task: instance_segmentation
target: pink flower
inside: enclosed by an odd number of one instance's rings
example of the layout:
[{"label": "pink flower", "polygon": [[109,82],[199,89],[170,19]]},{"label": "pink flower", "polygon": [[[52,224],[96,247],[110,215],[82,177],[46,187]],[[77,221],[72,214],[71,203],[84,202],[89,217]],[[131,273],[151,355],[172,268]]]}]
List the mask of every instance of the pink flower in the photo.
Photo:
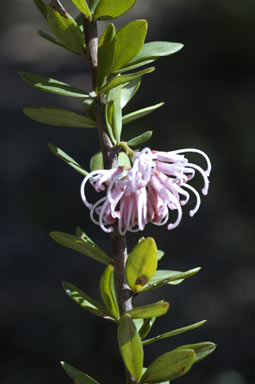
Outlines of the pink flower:
[{"label": "pink flower", "polygon": [[[208,178],[211,170],[210,161],[206,154],[201,151],[194,149],[186,149],[168,152],[152,151],[147,147],[140,152],[136,152],[133,157],[133,163],[132,168],[120,167],[109,170],[100,170],[92,172],[86,176],[81,185],[81,196],[84,203],[90,210],[90,215],[93,222],[99,225],[106,232],[113,232],[113,223],[117,223],[119,232],[123,235],[128,231],[135,232],[143,229],[148,221],[156,225],[165,225],[169,220],[169,211],[177,211],[177,216],[176,220],[168,225],[168,229],[172,229],[178,226],[182,217],[182,207],[189,202],[191,193],[195,198],[195,207],[189,212],[191,217],[196,213],[199,208],[201,202],[199,194],[194,187],[187,183],[195,176],[196,170],[203,177],[204,183],[202,192],[205,196],[208,192],[209,182]],[[85,193],[85,187],[88,179],[97,192],[103,191],[107,188],[106,195],[100,199],[94,204],[88,203]],[[194,152],[203,156],[207,163],[207,169],[203,170],[200,166],[188,162],[183,153],[192,153]]]}]

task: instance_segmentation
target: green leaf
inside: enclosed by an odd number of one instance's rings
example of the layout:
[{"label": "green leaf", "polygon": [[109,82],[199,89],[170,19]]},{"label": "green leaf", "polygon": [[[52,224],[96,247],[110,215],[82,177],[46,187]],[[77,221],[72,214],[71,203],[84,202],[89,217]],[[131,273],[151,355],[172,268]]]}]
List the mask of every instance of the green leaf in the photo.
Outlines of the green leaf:
[{"label": "green leaf", "polygon": [[115,145],[117,144],[117,141],[114,136],[113,131],[113,126],[112,128],[113,122],[113,113],[114,103],[112,100],[105,105],[105,110],[104,112],[107,131],[111,140],[114,146]]},{"label": "green leaf", "polygon": [[88,172],[82,168],[78,162],[72,158],[59,148],[50,143],[48,143],[48,146],[51,152],[62,160],[64,161],[70,166],[78,172],[84,176],[87,176]]},{"label": "green leaf", "polygon": [[153,59],[149,60],[148,60],[134,64],[130,66],[126,66],[122,68],[112,72],[114,73],[112,74],[120,74],[131,71],[133,70],[152,63],[156,60],[151,60]]},{"label": "green leaf", "polygon": [[[185,327],[180,328],[172,331],[167,332],[157,336],[143,341],[143,345],[148,345],[159,340],[160,340],[178,335],[188,331],[193,330],[203,325],[206,321],[207,320],[204,320]],[[192,349],[194,348],[189,348]]]},{"label": "green leaf", "polygon": [[199,267],[184,272],[167,270],[157,270],[152,278],[148,284],[142,288],[141,292],[143,292],[151,290],[162,286],[166,284],[176,285],[181,283],[184,279],[192,276],[198,272],[199,272],[201,268]]},{"label": "green leaf", "polygon": [[89,1],[90,5],[90,9],[93,14],[100,0],[91,0]]},{"label": "green leaf", "polygon": [[143,306],[134,307],[133,309],[128,312],[132,318],[137,319],[143,318],[147,318],[158,317],[163,315],[168,311],[169,307],[169,303],[162,300],[156,303]]},{"label": "green leaf", "polygon": [[108,265],[112,261],[110,257],[101,249],[87,236],[84,238],[79,238],[76,236],[61,232],[50,232],[50,237],[59,244],[63,246],[74,250],[82,254],[102,263]]},{"label": "green leaf", "polygon": [[104,84],[106,81],[108,75],[110,74],[112,63],[114,51],[115,41],[116,30],[113,24],[108,24],[99,42],[98,49],[98,65],[97,80],[97,84],[96,89],[100,89]]},{"label": "green leaf", "polygon": [[124,14],[131,8],[132,8],[136,1],[137,0],[100,0],[95,10],[93,18],[95,20],[106,20],[118,18],[120,16]]},{"label": "green leaf", "polygon": [[63,280],[62,285],[67,295],[75,302],[84,309],[97,316],[100,317],[112,320],[115,320],[110,317],[108,312],[105,307],[78,288],[70,283],[64,281]]},{"label": "green leaf", "polygon": [[194,363],[196,363],[203,359],[209,355],[216,349],[216,345],[214,343],[210,342],[201,342],[203,343],[199,343],[181,346],[175,349],[177,350],[190,349],[194,350],[195,354],[195,359]]},{"label": "green leaf", "polygon": [[87,0],[71,0],[71,1],[76,8],[83,14],[89,17],[91,16],[91,13],[86,1]]},{"label": "green leaf", "polygon": [[127,124],[145,116],[151,113],[159,108],[164,105],[164,102],[162,102],[155,105],[138,110],[130,113],[124,116],[123,117],[123,124]]},{"label": "green leaf", "polygon": [[115,38],[115,46],[113,59],[111,71],[115,71],[120,69],[133,59],[141,50],[144,44],[144,41],[147,33],[147,29],[148,25],[146,20],[135,20],[127,24],[118,31]]},{"label": "green leaf", "polygon": [[143,240],[137,244],[129,255],[127,261],[126,269],[126,273],[127,281],[131,289],[135,292],[141,290],[151,279],[155,272],[157,268],[157,247],[154,239],[150,237]]},{"label": "green leaf", "polygon": [[90,160],[90,170],[92,171],[104,169],[103,155],[102,152],[97,152],[95,155],[94,154]]},{"label": "green leaf", "polygon": [[68,364],[64,362],[61,362],[61,364],[63,368],[66,373],[74,382],[74,384],[99,384],[99,383],[81,371]]},{"label": "green leaf", "polygon": [[50,78],[46,76],[40,75],[34,73],[24,72],[20,72],[20,77],[24,80],[30,85],[43,91],[44,91],[65,96],[84,98],[86,98],[90,97],[90,95],[82,90],[81,90],[63,82],[61,82],[55,79]]},{"label": "green leaf", "polygon": [[189,371],[193,364],[195,359],[195,352],[191,349],[185,349],[181,350],[174,350],[166,353],[162,355],[152,362],[142,377],[140,384],[149,383],[157,383],[168,380],[172,380],[182,376]]},{"label": "green leaf", "polygon": [[43,0],[34,0],[34,2],[37,7],[46,20],[47,20],[47,5],[45,4]]},{"label": "green leaf", "polygon": [[86,99],[83,101],[83,105],[85,112],[85,114],[92,120],[96,122],[96,115],[95,102],[91,99]]},{"label": "green leaf", "polygon": [[56,40],[55,38],[44,32],[40,30],[38,32],[39,36],[54,44],[64,48],[70,52],[74,53],[64,45]]},{"label": "green leaf", "polygon": [[96,128],[96,123],[88,118],[82,115],[61,108],[55,107],[46,107],[32,107],[24,108],[23,112],[27,116],[33,120],[44,124],[57,126],[68,127],[91,128]]},{"label": "green leaf", "polygon": [[75,20],[68,14],[59,2],[55,2],[53,7],[50,2],[48,9],[47,18],[49,26],[56,39],[66,47],[72,52],[79,55],[83,55],[85,48],[85,43],[84,36]]},{"label": "green leaf", "polygon": [[141,78],[137,78],[129,82],[122,87],[121,100],[121,108],[123,109],[134,96],[138,90],[140,86],[141,82]]},{"label": "green leaf", "polygon": [[127,143],[130,146],[137,146],[142,144],[148,141],[151,137],[153,132],[151,131],[147,131],[142,134],[129,140]]},{"label": "green leaf", "polygon": [[156,69],[153,67],[151,67],[135,73],[124,75],[120,75],[115,77],[110,80],[100,89],[100,93],[106,93],[110,91],[112,89],[119,86],[120,85],[141,77],[141,76],[152,72]]},{"label": "green leaf", "polygon": [[108,96],[108,100],[113,102],[112,107],[112,111],[111,122],[109,118],[109,120],[111,124],[114,138],[117,142],[121,142],[120,141],[122,129],[122,118],[121,99],[122,85],[121,85],[110,90]]},{"label": "green leaf", "polygon": [[113,265],[109,264],[106,268],[100,280],[100,290],[101,296],[109,312],[114,318],[119,319],[119,311],[115,292],[114,283],[114,269]]},{"label": "green leaf", "polygon": [[157,253],[157,257],[158,261],[162,259],[164,255],[164,251],[160,250],[158,250]]},{"label": "green leaf", "polygon": [[153,318],[149,318],[145,319],[142,326],[139,330],[139,332],[141,339],[144,339],[147,335],[151,329],[156,319],[156,317],[151,317]]},{"label": "green leaf", "polygon": [[132,165],[131,166],[131,161],[128,155],[124,152],[120,152],[118,156],[118,166],[129,167],[129,169]]},{"label": "green leaf", "polygon": [[126,367],[131,374],[136,380],[140,379],[142,375],[143,363],[143,349],[142,342],[134,324],[131,318],[128,314],[124,314],[121,318],[119,323],[118,332],[118,338],[119,346],[122,358]]}]

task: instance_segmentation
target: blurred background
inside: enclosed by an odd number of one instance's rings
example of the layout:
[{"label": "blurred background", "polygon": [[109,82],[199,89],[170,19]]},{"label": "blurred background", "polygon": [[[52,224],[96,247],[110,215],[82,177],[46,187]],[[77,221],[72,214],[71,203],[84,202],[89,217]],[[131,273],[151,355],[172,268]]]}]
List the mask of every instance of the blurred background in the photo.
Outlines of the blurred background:
[{"label": "blurred background", "polygon": [[[202,328],[146,347],[146,366],[159,355],[178,345],[209,340],[218,344],[217,351],[177,381],[184,384],[251,384],[255,382],[254,368],[255,320],[255,274],[253,209],[254,189],[252,174],[254,170],[255,112],[254,70],[255,58],[255,0],[138,0],[133,10],[116,22],[118,27],[135,18],[146,18],[149,22],[147,41],[162,40],[183,42],[186,46],[180,53],[156,62],[156,72],[143,78],[142,85],[136,96],[126,108],[127,112],[165,101],[165,106],[153,114],[125,127],[125,137],[130,138],[146,130],[155,130],[150,147],[166,150],[194,147],[204,150],[210,156],[213,166],[209,196],[203,199],[201,208],[194,218],[189,217],[187,208],[181,225],[173,231],[148,225],[145,235],[155,236],[159,248],[167,252],[159,268],[181,270],[202,266],[201,272],[178,286],[170,286],[142,296],[143,303],[163,298],[171,302],[170,311],[153,326],[151,336],[204,319],[210,320]],[[41,39],[37,34],[38,28],[47,31],[47,26],[31,0],[1,1],[0,69],[1,83],[1,136],[0,145],[1,211],[0,324],[2,357],[0,361],[1,384],[61,384],[71,382],[59,366],[59,360],[64,360],[81,369],[103,384],[123,382],[123,366],[120,360],[114,326],[84,311],[67,297],[61,287],[61,280],[68,280],[99,300],[98,281],[103,271],[103,265],[54,243],[48,236],[48,231],[57,230],[74,233],[77,224],[103,248],[110,252],[109,237],[88,220],[88,212],[82,203],[79,194],[81,176],[51,154],[46,146],[48,142],[56,144],[88,169],[90,157],[99,149],[96,132],[92,130],[50,127],[29,120],[21,113],[24,106],[54,105],[82,112],[82,104],[80,100],[43,93],[30,87],[19,78],[17,71],[27,71],[41,73],[90,91],[90,84],[86,63],[80,58]],[[140,236],[130,234],[128,238],[130,250]],[[75,11],[67,0],[62,2],[70,12]],[[204,166],[203,160],[194,155],[191,159]],[[198,177],[197,188],[203,183]]]}]

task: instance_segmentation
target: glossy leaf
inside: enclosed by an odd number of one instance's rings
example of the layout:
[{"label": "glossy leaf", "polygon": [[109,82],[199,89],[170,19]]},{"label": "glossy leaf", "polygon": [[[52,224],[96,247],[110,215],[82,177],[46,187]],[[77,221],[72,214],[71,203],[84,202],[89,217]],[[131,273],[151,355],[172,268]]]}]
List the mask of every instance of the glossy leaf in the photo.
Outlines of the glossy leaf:
[{"label": "glossy leaf", "polygon": [[118,69],[115,71],[113,71],[113,74],[121,74],[127,72],[129,72],[133,70],[152,63],[156,60],[150,59],[152,60],[148,60],[141,62],[128,66],[128,64],[122,68]]},{"label": "glossy leaf", "polygon": [[37,7],[46,20],[47,20],[47,6],[43,0],[34,0],[34,2]]},{"label": "glossy leaf", "polygon": [[144,41],[147,33],[147,29],[148,25],[146,20],[136,20],[130,22],[120,29],[117,33],[115,39],[115,46],[113,59],[111,71],[115,71],[121,68],[136,56],[141,50],[144,44]]},{"label": "glossy leaf", "polygon": [[88,237],[84,238],[79,238],[76,236],[61,232],[51,232],[50,237],[59,244],[63,246],[74,250],[82,254],[102,263],[108,265],[112,261],[108,255],[101,249],[90,239]]},{"label": "glossy leaf", "polygon": [[84,54],[85,44],[84,36],[75,20],[69,15],[58,1],[54,2],[54,7],[51,3],[48,7],[47,19],[50,28],[57,40],[65,46],[72,52],[76,54],[82,55]]},{"label": "glossy leaf", "polygon": [[188,326],[183,327],[172,331],[167,332],[157,336],[143,341],[143,345],[147,345],[157,341],[160,340],[178,335],[184,333],[188,331],[193,330],[203,325],[206,321],[206,320],[202,321],[201,321]]},{"label": "glossy leaf", "polygon": [[84,309],[95,315],[99,317],[105,318],[113,320],[109,315],[109,313],[104,306],[100,304],[100,303],[93,299],[81,290],[75,286],[70,283],[64,281],[63,280],[62,285],[67,295],[75,302]]},{"label": "glossy leaf", "polygon": [[151,279],[155,272],[157,268],[157,247],[154,239],[150,237],[143,240],[137,244],[129,255],[127,261],[126,269],[126,273],[127,281],[131,289],[135,292],[141,290]]},{"label": "glossy leaf", "polygon": [[128,145],[132,147],[133,146],[137,146],[142,144],[148,141],[151,137],[153,132],[151,131],[147,131],[142,134],[129,140],[127,143]]},{"label": "glossy leaf", "polygon": [[138,90],[140,86],[141,82],[141,78],[137,78],[123,85],[122,89],[121,98],[121,108],[123,109],[134,96]]},{"label": "glossy leaf", "polygon": [[148,107],[132,112],[124,116],[123,117],[123,124],[127,124],[132,122],[147,115],[151,113],[159,108],[164,105],[164,102],[161,102],[161,103]]},{"label": "glossy leaf", "polygon": [[124,14],[131,8],[132,8],[136,1],[137,0],[100,0],[95,10],[93,18],[95,20],[106,20],[118,18],[120,16]]},{"label": "glossy leaf", "polygon": [[85,176],[89,173],[81,167],[81,165],[59,148],[50,143],[48,143],[48,146],[51,152],[59,158],[64,161],[70,166],[78,172],[84,176]]},{"label": "glossy leaf", "polygon": [[143,306],[134,307],[133,309],[128,312],[132,318],[136,319],[144,318],[142,319],[147,318],[158,317],[163,315],[168,311],[169,307],[169,303],[162,300],[156,303]]},{"label": "glossy leaf", "polygon": [[99,89],[103,86],[111,70],[112,63],[114,51],[115,39],[116,32],[115,28],[113,24],[108,24],[99,42],[98,49],[98,62],[97,83],[97,87],[95,88]]},{"label": "glossy leaf", "polygon": [[120,142],[121,135],[122,129],[122,118],[121,99],[122,85],[121,85],[110,90],[108,96],[108,100],[113,102],[112,105],[112,110],[111,123],[113,134],[114,137],[117,142]]},{"label": "glossy leaf", "polygon": [[195,352],[191,349],[185,349],[181,350],[175,350],[166,353],[162,355],[152,362],[149,366],[142,378],[140,382],[141,384],[148,383],[159,383],[163,381],[176,379],[176,378],[180,377],[189,371],[193,364],[195,359]]},{"label": "glossy leaf", "polygon": [[56,107],[46,107],[32,107],[24,108],[23,112],[27,116],[33,120],[44,124],[57,126],[68,127],[91,128],[96,128],[96,123],[90,119],[84,116],[71,111]]},{"label": "glossy leaf", "polygon": [[160,250],[158,250],[157,253],[157,257],[158,261],[162,259],[164,255],[164,251]]},{"label": "glossy leaf", "polygon": [[153,318],[148,318],[144,320],[143,324],[139,330],[139,332],[141,339],[144,339],[147,335],[151,329],[156,319],[156,317],[151,317]]},{"label": "glossy leaf", "polygon": [[86,374],[70,365],[64,362],[61,362],[61,364],[64,370],[69,377],[73,380],[74,384],[99,384],[99,383]]},{"label": "glossy leaf", "polygon": [[110,91],[112,89],[119,86],[119,85],[124,84],[137,78],[139,78],[143,75],[153,72],[156,69],[153,67],[145,69],[145,70],[130,74],[126,75],[120,75],[113,78],[106,83],[103,88],[100,89],[101,94],[102,93],[106,93]]},{"label": "glossy leaf", "polygon": [[120,152],[118,156],[118,166],[131,167],[131,161],[128,155],[124,152]]},{"label": "glossy leaf", "polygon": [[91,15],[91,13],[87,3],[86,0],[70,0],[73,4],[80,12],[88,17],[92,16]]},{"label": "glossy leaf", "polygon": [[101,296],[104,302],[106,307],[111,315],[118,320],[119,316],[119,311],[115,292],[114,281],[114,269],[113,265],[109,264],[106,268],[100,280],[100,290]]},{"label": "glossy leaf", "polygon": [[127,314],[123,314],[121,318],[119,323],[118,332],[118,338],[119,346],[122,358],[126,367],[131,374],[136,380],[140,379],[142,375],[143,363],[143,349],[142,342],[131,317]]},{"label": "glossy leaf", "polygon": [[167,270],[157,270],[155,273],[153,277],[150,281],[142,290],[142,292],[151,290],[162,286],[166,284],[175,285],[180,284],[184,279],[192,276],[198,272],[199,272],[201,268],[199,267],[184,272]]},{"label": "glossy leaf", "polygon": [[38,89],[48,92],[65,96],[84,98],[86,98],[90,97],[89,94],[81,90],[63,82],[61,82],[55,79],[50,78],[46,76],[39,75],[34,73],[25,72],[21,72],[19,73],[22,79],[26,81],[29,85],[33,86]]},{"label": "glossy leaf", "polygon": [[199,343],[181,346],[175,349],[177,350],[190,349],[194,350],[195,354],[195,360],[194,362],[196,363],[203,359],[209,355],[216,349],[216,345],[214,343],[210,342],[201,342],[203,343]]},{"label": "glossy leaf", "polygon": [[46,33],[40,30],[38,32],[39,36],[54,44],[64,48],[70,52],[72,52],[73,54],[73,52],[69,50],[71,49],[69,49],[63,44],[59,42],[53,37]]},{"label": "glossy leaf", "polygon": [[90,9],[93,14],[100,0],[91,0],[89,1],[90,7]]}]

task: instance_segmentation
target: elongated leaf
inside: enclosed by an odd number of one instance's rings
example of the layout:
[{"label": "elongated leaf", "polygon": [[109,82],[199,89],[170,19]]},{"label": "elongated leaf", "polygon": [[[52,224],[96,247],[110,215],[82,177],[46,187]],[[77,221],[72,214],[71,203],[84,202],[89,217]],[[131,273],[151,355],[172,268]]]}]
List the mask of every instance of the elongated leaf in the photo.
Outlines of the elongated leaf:
[{"label": "elongated leaf", "polygon": [[59,148],[50,143],[48,143],[48,146],[51,152],[62,160],[64,161],[70,166],[78,172],[84,176],[85,176],[89,173],[87,171],[82,168],[78,162],[77,162],[63,151]]},{"label": "elongated leaf", "polygon": [[145,319],[144,320],[143,324],[139,330],[139,332],[141,339],[144,339],[147,335],[151,329],[156,319],[156,317],[154,317]]},{"label": "elongated leaf", "polygon": [[161,102],[161,103],[148,107],[135,111],[124,116],[123,117],[123,124],[127,124],[138,119],[143,117],[151,113],[159,108],[164,105],[164,102]]},{"label": "elongated leaf", "polygon": [[141,50],[144,44],[144,41],[147,33],[147,29],[148,25],[146,20],[135,20],[127,24],[118,31],[116,35],[115,42],[115,46],[113,59],[111,71],[115,71],[121,68],[126,64],[132,60]]},{"label": "elongated leaf", "polygon": [[145,70],[130,74],[126,75],[120,75],[115,77],[108,81],[104,87],[100,89],[101,94],[102,93],[106,93],[110,91],[112,89],[119,86],[119,85],[124,84],[137,78],[139,78],[143,75],[153,72],[156,69],[153,67],[145,69]]},{"label": "elongated leaf", "polygon": [[91,13],[86,1],[87,0],[70,0],[77,9],[83,14],[89,17],[91,16]]},{"label": "elongated leaf", "polygon": [[203,343],[199,343],[181,346],[175,349],[177,350],[190,349],[194,350],[195,354],[195,359],[194,363],[196,363],[203,359],[209,355],[215,350],[216,346],[214,343],[210,342],[201,342]]},{"label": "elongated leaf", "polygon": [[99,384],[99,383],[86,374],[70,365],[64,362],[61,362],[61,364],[64,370],[69,377],[73,380],[74,384]]},{"label": "elongated leaf", "polygon": [[142,144],[148,141],[151,137],[153,132],[151,131],[147,131],[142,134],[129,140],[127,143],[130,146],[137,146]]},{"label": "elongated leaf", "polygon": [[112,104],[111,119],[109,119],[110,122],[112,127],[113,135],[116,141],[120,142],[121,135],[122,129],[122,118],[121,99],[122,85],[119,86],[112,89],[111,89],[108,95],[108,100],[113,102]]},{"label": "elongated leaf", "polygon": [[19,73],[22,79],[26,81],[29,85],[33,86],[38,89],[48,92],[65,96],[84,98],[90,97],[89,94],[81,90],[63,82],[61,82],[55,79],[50,78],[46,76],[40,75],[33,73],[25,72],[21,72]]},{"label": "elongated leaf", "polygon": [[138,90],[140,86],[141,82],[141,78],[137,78],[129,82],[122,87],[121,100],[121,108],[123,109],[134,96]]},{"label": "elongated leaf", "polygon": [[[167,332],[157,336],[143,341],[143,345],[147,345],[157,341],[160,340],[178,335],[188,331],[193,330],[203,325],[206,321],[207,320],[204,320],[185,327],[180,328],[172,331]],[[192,347],[191,349],[193,349]]]},{"label": "elongated leaf", "polygon": [[159,383],[163,381],[176,379],[176,378],[180,377],[189,371],[193,364],[195,359],[195,352],[191,349],[185,349],[181,350],[175,350],[166,353],[162,355],[152,362],[146,371],[142,378],[140,382],[141,384],[148,383]]},{"label": "elongated leaf", "polygon": [[47,6],[43,0],[34,0],[34,2],[37,7],[46,20],[47,20]]},{"label": "elongated leaf", "polygon": [[63,44],[59,42],[53,37],[46,33],[40,30],[38,32],[39,36],[54,44],[64,48],[70,52],[72,52],[73,54],[73,52],[69,50],[71,49],[69,49]]},{"label": "elongated leaf", "polygon": [[156,303],[143,306],[135,307],[131,310],[128,312],[132,318],[137,319],[143,318],[147,318],[158,317],[163,315],[168,311],[169,307],[169,303],[162,300]]},{"label": "elongated leaf", "polygon": [[100,0],[91,0],[89,1],[90,5],[90,9],[93,14]]},{"label": "elongated leaf", "polygon": [[157,288],[162,286],[166,284],[176,285],[181,283],[184,279],[192,276],[198,272],[199,272],[201,268],[199,267],[186,271],[187,272],[161,270],[157,270],[154,275],[150,281],[147,285],[143,287],[142,292]]},{"label": "elongated leaf", "polygon": [[160,250],[159,251],[158,249],[157,254],[158,261],[162,259],[164,255],[164,251]]},{"label": "elongated leaf", "polygon": [[82,115],[61,108],[55,107],[46,107],[32,107],[24,108],[23,112],[27,116],[33,120],[44,124],[57,126],[68,127],[91,128],[95,128],[96,124],[95,122]]},{"label": "elongated leaf", "polygon": [[118,332],[118,338],[119,346],[122,358],[126,367],[131,374],[136,380],[140,379],[142,375],[143,363],[143,351],[142,342],[134,324],[131,318],[128,314],[124,314],[121,318],[119,323]]},{"label": "elongated leaf", "polygon": [[113,74],[120,74],[131,71],[133,70],[152,63],[156,60],[154,59],[150,59],[152,60],[148,60],[141,62],[128,66],[128,64],[122,68],[118,69],[115,71],[113,71]]},{"label": "elongated leaf", "polygon": [[157,247],[155,242],[153,238],[150,237],[143,240],[136,245],[128,257],[126,268],[126,275],[128,283],[131,289],[135,292],[141,290],[151,279],[155,272],[157,268]]},{"label": "elongated leaf", "polygon": [[80,253],[104,264],[108,264],[112,261],[108,255],[94,243],[91,239],[85,238],[79,238],[76,236],[68,234],[61,232],[51,232],[50,237],[59,244],[63,246],[74,250]]},{"label": "elongated leaf", "polygon": [[112,320],[114,320],[110,315],[106,308],[98,302],[89,296],[81,290],[75,286],[70,283],[64,281],[63,280],[62,285],[67,295],[75,302],[84,309],[97,316],[100,317]]},{"label": "elongated leaf", "polygon": [[101,296],[109,312],[114,318],[119,319],[119,311],[117,302],[116,297],[114,285],[114,268],[110,263],[106,268],[100,280],[100,288]]},{"label": "elongated leaf", "polygon": [[132,8],[136,1],[137,0],[100,0],[94,13],[93,19],[96,20],[106,20],[118,18],[120,16],[124,14],[131,8]]},{"label": "elongated leaf", "polygon": [[99,42],[98,49],[98,61],[97,84],[97,89],[99,89],[103,86],[106,81],[107,77],[110,73],[111,70],[114,51],[115,39],[116,32],[115,28],[113,24],[108,24]]}]

